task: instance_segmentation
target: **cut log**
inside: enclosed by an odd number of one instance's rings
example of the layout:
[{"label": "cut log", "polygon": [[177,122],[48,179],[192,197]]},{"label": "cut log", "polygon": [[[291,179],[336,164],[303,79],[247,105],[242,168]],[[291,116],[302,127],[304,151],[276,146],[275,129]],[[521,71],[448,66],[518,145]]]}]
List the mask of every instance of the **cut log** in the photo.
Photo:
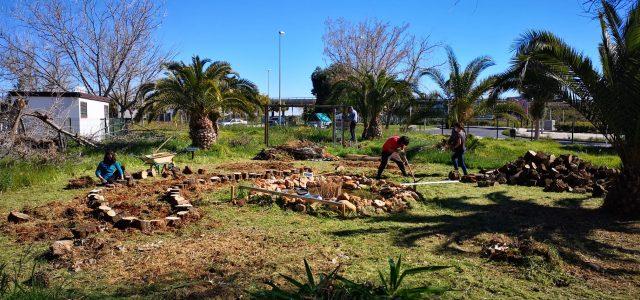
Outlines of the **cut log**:
[{"label": "cut log", "polygon": [[55,257],[60,257],[70,253],[73,251],[73,241],[71,240],[57,240],[59,241],[55,241],[50,247],[50,250],[51,254]]},{"label": "cut log", "polygon": [[30,221],[30,219],[31,219],[29,215],[16,211],[11,211],[13,212],[10,212],[7,218],[9,222],[16,223],[22,223]]},{"label": "cut log", "polygon": [[172,206],[175,206],[185,204],[189,204],[189,201],[185,199],[185,198],[179,195],[171,197],[170,197],[168,201]]},{"label": "cut log", "polygon": [[193,205],[188,203],[186,204],[175,205],[175,210],[180,211],[188,211],[193,209]]},{"label": "cut log", "polygon": [[185,166],[182,172],[183,174],[188,175],[193,174],[193,173],[192,169],[188,166]]},{"label": "cut log", "polygon": [[166,217],[165,220],[167,226],[174,227],[179,225],[181,221],[181,218],[172,216],[168,217]]},{"label": "cut log", "polygon": [[349,201],[347,200],[341,200],[337,202],[343,205],[345,211],[350,212],[355,212],[357,211],[357,207]]},{"label": "cut log", "polygon": [[148,175],[148,172],[146,171],[140,171],[132,174],[132,177],[135,179],[141,180],[142,179],[146,179]]}]

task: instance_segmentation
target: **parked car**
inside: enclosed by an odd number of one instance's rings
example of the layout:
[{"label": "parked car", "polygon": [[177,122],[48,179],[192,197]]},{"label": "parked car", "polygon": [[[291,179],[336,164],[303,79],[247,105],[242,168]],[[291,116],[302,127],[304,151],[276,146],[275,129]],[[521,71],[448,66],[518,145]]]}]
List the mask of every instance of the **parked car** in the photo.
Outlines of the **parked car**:
[{"label": "parked car", "polygon": [[332,123],[330,118],[324,113],[314,113],[311,118],[306,124],[309,126],[317,128],[325,128],[329,127]]},{"label": "parked car", "polygon": [[224,126],[237,125],[247,125],[247,121],[238,118],[234,118],[229,120],[220,122],[220,125]]}]

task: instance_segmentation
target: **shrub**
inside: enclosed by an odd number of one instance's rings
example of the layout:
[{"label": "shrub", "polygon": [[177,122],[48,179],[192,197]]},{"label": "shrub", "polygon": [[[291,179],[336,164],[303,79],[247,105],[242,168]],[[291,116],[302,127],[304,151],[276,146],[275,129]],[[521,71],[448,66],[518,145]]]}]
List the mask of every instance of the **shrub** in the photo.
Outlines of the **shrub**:
[{"label": "shrub", "polygon": [[[598,131],[594,125],[590,122],[582,121],[578,121],[580,122],[575,122],[574,132],[579,133],[598,133]],[[564,122],[560,123],[557,123],[555,127],[557,131],[570,132],[572,131],[572,123],[570,122]]]}]

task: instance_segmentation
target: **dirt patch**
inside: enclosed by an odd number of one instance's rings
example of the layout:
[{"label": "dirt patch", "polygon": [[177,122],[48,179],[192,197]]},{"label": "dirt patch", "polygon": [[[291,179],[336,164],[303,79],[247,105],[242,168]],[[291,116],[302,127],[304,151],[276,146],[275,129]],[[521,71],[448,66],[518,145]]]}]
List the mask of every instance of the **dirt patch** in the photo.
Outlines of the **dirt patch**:
[{"label": "dirt patch", "polygon": [[81,177],[69,180],[67,187],[67,189],[79,189],[84,188],[91,187],[96,185],[96,183],[92,177],[88,176],[85,176]]}]

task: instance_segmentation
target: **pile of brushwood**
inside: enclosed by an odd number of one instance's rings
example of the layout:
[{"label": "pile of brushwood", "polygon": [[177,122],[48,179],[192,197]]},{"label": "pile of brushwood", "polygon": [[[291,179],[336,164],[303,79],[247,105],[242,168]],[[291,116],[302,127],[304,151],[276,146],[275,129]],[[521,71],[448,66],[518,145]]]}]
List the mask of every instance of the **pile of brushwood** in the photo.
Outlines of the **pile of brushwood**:
[{"label": "pile of brushwood", "polygon": [[327,152],[325,148],[312,142],[299,140],[300,141],[294,141],[271,148],[261,150],[254,158],[254,160],[285,160],[283,161],[292,160],[329,160],[327,161],[339,160],[335,156]]},{"label": "pile of brushwood", "polygon": [[604,167],[596,167],[572,154],[565,154],[557,157],[553,154],[549,155],[542,152],[537,152],[530,150],[521,157],[495,170],[481,170],[480,174],[462,176],[461,181],[466,182],[477,182],[479,187],[492,186],[498,183],[503,184],[544,187],[545,192],[559,192],[592,193],[594,197],[600,197],[605,195],[608,188],[614,185],[616,179],[620,173],[619,169]]}]

